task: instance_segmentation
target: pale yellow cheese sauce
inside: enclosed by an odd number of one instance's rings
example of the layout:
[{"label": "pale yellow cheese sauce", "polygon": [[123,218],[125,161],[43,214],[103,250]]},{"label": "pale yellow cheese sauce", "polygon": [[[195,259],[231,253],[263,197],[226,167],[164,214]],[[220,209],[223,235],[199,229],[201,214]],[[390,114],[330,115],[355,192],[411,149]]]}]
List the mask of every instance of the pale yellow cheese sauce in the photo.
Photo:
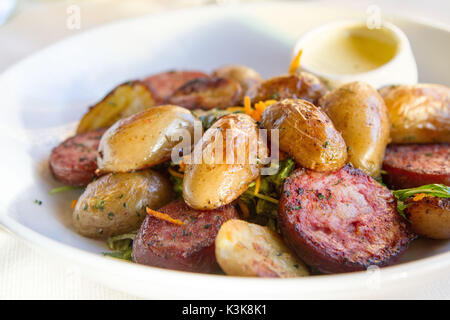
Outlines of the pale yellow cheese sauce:
[{"label": "pale yellow cheese sauce", "polygon": [[384,28],[376,29],[369,29],[365,26],[357,26],[349,28],[339,28],[319,34],[315,38],[308,41],[303,49],[302,64],[311,70],[324,73],[339,74],[355,74],[369,71],[378,68],[393,59],[397,52],[398,48],[398,43],[394,35],[388,30]]}]

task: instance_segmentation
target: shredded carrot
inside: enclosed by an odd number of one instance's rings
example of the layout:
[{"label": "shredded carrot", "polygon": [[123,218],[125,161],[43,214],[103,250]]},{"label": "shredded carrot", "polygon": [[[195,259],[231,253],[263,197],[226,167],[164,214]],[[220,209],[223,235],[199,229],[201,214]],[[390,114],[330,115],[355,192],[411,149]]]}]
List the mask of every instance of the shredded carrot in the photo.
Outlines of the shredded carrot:
[{"label": "shredded carrot", "polygon": [[77,200],[73,200],[71,203],[71,208],[74,209],[77,203]]},{"label": "shredded carrot", "polygon": [[230,112],[240,111],[245,112],[245,111],[244,107],[234,106],[236,107],[228,107],[226,110]]},{"label": "shredded carrot", "polygon": [[172,176],[174,176],[180,178],[184,178],[184,174],[177,172],[170,167],[169,166],[168,171]]},{"label": "shredded carrot", "polygon": [[184,161],[185,160],[182,160],[179,165],[179,168],[180,172],[184,172],[185,170],[186,165]]},{"label": "shredded carrot", "polygon": [[251,109],[251,101],[249,96],[245,96],[244,99],[244,109],[245,113],[250,115],[252,110]]},{"label": "shredded carrot", "polygon": [[183,221],[176,219],[171,218],[169,215],[153,210],[148,207],[146,207],[146,212],[156,218],[162,220],[178,225],[184,225],[185,223]]},{"label": "shredded carrot", "polygon": [[250,216],[250,212],[247,205],[242,200],[238,199],[238,204],[240,209],[241,209],[243,216],[243,218],[248,218]]},{"label": "shredded carrot", "polygon": [[255,194],[255,197],[268,201],[273,203],[278,204],[279,201],[276,199],[265,195],[259,194]]},{"label": "shredded carrot", "polygon": [[290,74],[294,74],[296,70],[297,70],[300,65],[300,59],[303,51],[301,48],[296,56],[292,61],[289,68],[289,72]]},{"label": "shredded carrot", "polygon": [[256,196],[259,192],[261,179],[261,176],[258,176],[258,178],[256,180],[254,193]]},{"label": "shredded carrot", "polygon": [[417,193],[419,194],[415,194],[413,198],[413,201],[416,202],[421,200],[426,197],[433,197],[433,196],[428,194],[422,193]]}]

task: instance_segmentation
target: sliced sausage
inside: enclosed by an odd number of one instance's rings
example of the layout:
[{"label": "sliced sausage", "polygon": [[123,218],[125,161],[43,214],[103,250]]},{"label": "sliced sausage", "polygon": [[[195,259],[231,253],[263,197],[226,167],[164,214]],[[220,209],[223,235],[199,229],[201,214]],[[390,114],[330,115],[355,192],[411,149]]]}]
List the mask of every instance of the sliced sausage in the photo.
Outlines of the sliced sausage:
[{"label": "sliced sausage", "polygon": [[106,129],[100,129],[95,131],[79,134],[66,140],[52,150],[49,160],[50,169],[57,180],[69,185],[80,186],[84,186],[91,182],[95,176],[95,172],[97,168],[97,164],[96,160],[98,155],[97,149],[101,138]]},{"label": "sliced sausage", "polygon": [[172,95],[174,91],[182,86],[186,83],[192,80],[197,78],[208,77],[208,75],[200,71],[168,71],[153,75],[148,77],[142,80],[150,89],[154,93],[156,98],[158,102],[162,102]]},{"label": "sliced sausage", "polygon": [[269,79],[265,81],[255,88],[255,92],[249,94],[254,102],[269,100],[298,99],[304,99],[318,106],[318,100],[327,93],[327,87],[315,76],[306,72],[302,72],[298,74],[280,76]]},{"label": "sliced sausage", "polygon": [[167,103],[184,107],[188,109],[211,109],[216,108],[223,109],[238,104],[241,96],[242,88],[238,82],[230,78],[198,78],[187,83],[175,91],[171,97],[167,101]]},{"label": "sliced sausage", "polygon": [[382,169],[388,172],[383,176],[383,180],[390,189],[397,189],[410,188],[428,184],[437,183],[446,185],[450,185],[450,144],[426,144],[424,145],[416,144],[410,145],[391,145],[387,147]]},{"label": "sliced sausage", "polygon": [[237,210],[231,205],[224,206],[217,209],[206,211],[201,211],[193,209],[186,205],[183,200],[177,200],[163,207],[158,211],[169,215],[172,219],[176,219],[185,223],[183,225],[179,225],[156,218],[151,215],[147,215],[133,243],[133,260],[138,263],[148,265],[184,271],[199,272],[216,272],[220,270],[215,257],[215,239],[222,223],[230,219],[238,218]]},{"label": "sliced sausage", "polygon": [[408,228],[407,223],[396,211],[396,200],[388,189],[360,170],[348,165],[336,171],[324,173],[299,168],[285,181],[284,188],[280,201],[278,220],[283,237],[286,241],[303,261],[325,273],[346,272],[364,270],[371,265],[384,266],[394,263],[407,247],[409,243],[414,237]]}]

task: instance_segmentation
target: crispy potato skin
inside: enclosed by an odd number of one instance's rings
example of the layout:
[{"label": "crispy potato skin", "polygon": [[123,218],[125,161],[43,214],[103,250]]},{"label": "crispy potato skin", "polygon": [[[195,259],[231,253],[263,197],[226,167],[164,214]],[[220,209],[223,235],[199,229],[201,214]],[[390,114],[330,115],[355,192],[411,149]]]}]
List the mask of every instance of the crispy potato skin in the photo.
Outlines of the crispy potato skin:
[{"label": "crispy potato skin", "polygon": [[242,65],[232,64],[223,66],[215,70],[212,75],[215,77],[226,78],[232,79],[239,83],[242,89],[241,97],[240,102],[250,89],[251,90],[261,83],[263,82],[263,78],[253,69]]},{"label": "crispy potato skin", "polygon": [[303,99],[317,105],[319,98],[326,94],[328,90],[326,86],[315,76],[306,72],[302,72],[292,75],[285,75],[272,78],[265,81],[256,88],[254,93],[248,93],[254,102],[269,100],[298,99]]},{"label": "crispy potato skin", "polygon": [[121,120],[116,123],[105,132],[99,144],[99,154],[97,161],[100,173],[115,172],[127,172],[144,168],[151,167],[170,159],[173,147],[180,143],[179,136],[183,133],[189,133],[192,140],[194,136],[194,127],[196,119],[189,110],[177,106],[169,105],[164,105],[149,109]]},{"label": "crispy potato skin", "polygon": [[104,239],[110,236],[118,235],[138,229],[146,214],[145,207],[147,206],[153,209],[157,209],[171,200],[173,195],[171,184],[163,175],[151,170],[138,171],[140,172],[128,173],[108,174],[103,176],[89,184],[84,192],[78,200],[73,212],[72,218],[74,227],[78,233],[86,237],[100,239]]},{"label": "crispy potato skin", "polygon": [[88,112],[84,115],[79,124],[77,130],[77,134],[83,133],[101,128],[106,128],[112,125],[118,120],[152,107],[156,105],[156,101],[152,93],[145,84],[140,81],[135,81],[122,84],[113,89],[105,98],[90,108]]},{"label": "crispy potato skin", "polygon": [[300,261],[293,254],[284,244],[280,236],[268,228],[241,220],[232,219],[224,223],[221,227],[215,241],[215,252],[217,261],[224,272],[228,275],[254,277],[278,277],[282,278],[308,276],[309,274],[307,267]]},{"label": "crispy potato skin", "polygon": [[450,88],[442,85],[432,84],[418,84],[416,85],[407,85],[387,87],[380,89],[388,110],[391,124],[391,138],[393,143],[425,143],[450,142]]},{"label": "crispy potato skin", "polygon": [[[243,114],[230,114],[221,118],[210,128],[205,133],[202,140],[195,145],[194,152],[188,160],[183,181],[183,196],[187,204],[194,209],[211,210],[230,203],[238,197],[248,188],[248,184],[258,177],[262,163],[256,159],[257,155],[263,162],[267,155],[267,146],[259,135],[256,123],[250,116]],[[227,158],[231,153],[226,151],[228,140],[229,150],[233,151],[233,158]],[[254,151],[254,159],[249,159],[249,153]]]},{"label": "crispy potato skin", "polygon": [[330,92],[320,99],[319,104],[326,112],[332,121],[337,130],[341,133],[347,146],[348,160],[353,166],[362,170],[370,176],[377,177],[380,175],[380,171],[386,147],[389,141],[390,124],[387,109],[383,99],[375,89],[366,83],[360,82],[355,82],[344,85]]},{"label": "crispy potato skin", "polygon": [[206,78],[200,78],[190,81],[175,91],[170,98],[168,98],[167,103],[184,107],[188,109],[212,109],[214,108],[223,109],[237,104],[241,96],[242,88],[238,82],[230,78],[215,78],[210,77]]},{"label": "crispy potato skin", "polygon": [[[260,122],[262,127],[268,130],[275,129],[279,129],[279,146],[280,150],[286,152],[294,157],[297,163],[306,168],[321,171],[329,171],[339,169],[346,163],[347,157],[346,145],[340,133],[336,130],[331,121],[324,111],[320,108],[305,100],[297,99],[298,100],[286,99],[273,104],[264,110]],[[269,137],[274,135],[269,131]]]},{"label": "crispy potato skin", "polygon": [[410,221],[411,222],[412,230],[419,235],[434,239],[450,239],[450,198],[426,197],[416,202],[410,199],[405,202],[411,205],[405,209],[405,214]]}]

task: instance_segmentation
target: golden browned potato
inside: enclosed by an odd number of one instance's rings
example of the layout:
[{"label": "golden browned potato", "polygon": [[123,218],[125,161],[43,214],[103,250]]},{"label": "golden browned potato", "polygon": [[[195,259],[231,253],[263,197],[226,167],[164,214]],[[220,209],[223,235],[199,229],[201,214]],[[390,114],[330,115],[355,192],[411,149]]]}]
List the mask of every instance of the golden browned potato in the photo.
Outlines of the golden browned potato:
[{"label": "golden browned potato", "polygon": [[313,103],[313,104],[317,104],[319,98],[326,94],[328,90],[326,86],[315,76],[306,72],[302,72],[292,75],[285,75],[272,78],[265,81],[255,88],[255,92],[249,94],[253,102],[256,102],[270,100],[295,99],[303,99]]},{"label": "golden browned potato", "polygon": [[156,105],[156,103],[151,91],[140,81],[132,81],[120,85],[113,90],[101,101],[90,108],[88,112],[84,115],[79,124],[77,130],[77,134],[95,130],[101,128],[105,128],[113,125],[116,121]]},{"label": "golden browned potato", "polygon": [[278,129],[280,150],[292,155],[296,161],[303,167],[319,171],[332,171],[340,168],[346,163],[347,157],[346,145],[341,135],[335,128],[333,124],[324,111],[320,108],[307,101],[299,99],[295,100],[291,99],[285,99],[274,104],[266,108],[263,113],[260,122],[262,127],[268,129],[271,140],[275,139],[273,129]]},{"label": "golden browned potato", "polygon": [[282,278],[308,276],[309,274],[307,267],[300,261],[295,256],[284,244],[280,236],[268,228],[241,220],[228,220],[220,228],[215,241],[215,248],[216,258],[221,268],[227,275],[255,277],[278,277]]},{"label": "golden browned potato", "polygon": [[242,65],[232,64],[230,65],[225,65],[213,71],[213,76],[217,77],[233,79],[239,83],[242,89],[241,100],[245,96],[248,90],[250,90],[258,85],[263,82],[263,78],[253,69]]},{"label": "golden browned potato", "polygon": [[170,183],[163,175],[151,170],[138,171],[140,172],[128,173],[108,174],[103,176],[89,184],[84,192],[78,200],[73,212],[72,218],[76,231],[84,236],[92,238],[104,239],[110,236],[117,235],[132,231],[138,229],[146,214],[145,206],[147,206],[153,209],[157,209],[169,202],[172,198],[172,188]]},{"label": "golden browned potato", "polygon": [[232,79],[228,78],[211,78],[198,78],[187,83],[175,91],[167,101],[170,104],[178,105],[190,109],[212,109],[214,108],[223,109],[237,104],[241,96],[242,89],[239,83]]},{"label": "golden browned potato", "polygon": [[228,114],[217,121],[204,133],[203,140],[196,144],[193,153],[188,159],[183,181],[183,196],[187,204],[194,209],[211,210],[230,203],[238,197],[247,189],[249,184],[259,176],[262,163],[267,156],[267,146],[260,135],[255,121],[249,116],[245,114]]},{"label": "golden browned potato", "polygon": [[450,198],[426,197],[418,201],[414,201],[413,199],[406,200],[405,204],[409,205],[405,210],[405,214],[411,224],[412,230],[419,235],[434,239],[450,239]]},{"label": "golden browned potato", "polygon": [[194,130],[195,122],[201,129],[201,125],[189,110],[177,106],[169,105],[164,105],[152,108],[118,121],[104,133],[100,141],[97,162],[100,173],[115,172],[127,172],[153,166],[168,160],[171,158],[172,149],[180,143],[180,139],[189,146],[192,142],[194,137]]},{"label": "golden browned potato", "polygon": [[389,136],[390,124],[386,107],[383,99],[375,89],[366,83],[360,82],[353,82],[342,86],[330,92],[320,99],[319,104],[326,112],[332,121],[335,127],[342,135],[347,146],[348,160],[353,166],[362,170],[373,177],[379,177],[380,171],[386,147],[389,141]]},{"label": "golden browned potato", "polygon": [[425,143],[450,142],[450,88],[446,86],[434,84],[418,84],[416,85],[411,85],[391,86],[380,89],[380,92],[384,98],[389,114],[391,125],[390,135],[393,143],[405,144],[406,143]]}]

